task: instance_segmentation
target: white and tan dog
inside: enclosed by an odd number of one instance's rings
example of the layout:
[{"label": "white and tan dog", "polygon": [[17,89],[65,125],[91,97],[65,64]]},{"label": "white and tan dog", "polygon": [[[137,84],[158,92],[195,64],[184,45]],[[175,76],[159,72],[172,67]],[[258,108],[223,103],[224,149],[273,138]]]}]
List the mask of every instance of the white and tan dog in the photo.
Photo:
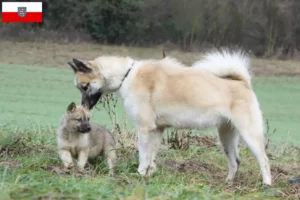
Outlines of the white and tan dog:
[{"label": "white and tan dog", "polygon": [[255,94],[252,89],[251,82],[251,76],[248,70],[249,66],[249,59],[240,51],[230,53],[229,51],[223,50],[221,51],[213,51],[205,55],[203,59],[197,62],[191,67],[186,67],[174,59],[166,57],[160,60],[148,60],[136,61],[129,57],[102,56],[90,61],[73,59],[74,64],[69,62],[75,73],[75,84],[82,94],[82,104],[92,109],[103,93],[117,92],[121,98],[126,111],[136,126],[138,133],[139,155],[139,163],[138,172],[142,175],[151,175],[156,169],[155,160],[165,127],[202,129],[212,127],[217,127],[222,145],[228,158],[229,168],[228,180],[233,180],[238,169],[239,161],[238,143],[240,135],[257,160],[261,170],[264,184],[271,185],[271,176],[268,158],[265,153],[262,114]]}]

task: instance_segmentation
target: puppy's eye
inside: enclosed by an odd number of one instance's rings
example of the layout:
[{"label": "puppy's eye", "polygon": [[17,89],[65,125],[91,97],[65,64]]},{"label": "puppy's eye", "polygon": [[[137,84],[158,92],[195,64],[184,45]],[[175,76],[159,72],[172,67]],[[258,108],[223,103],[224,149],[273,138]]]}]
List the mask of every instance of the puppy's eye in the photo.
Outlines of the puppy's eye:
[{"label": "puppy's eye", "polygon": [[81,118],[76,118],[76,121],[80,122],[81,120]]},{"label": "puppy's eye", "polygon": [[87,120],[89,121],[90,119],[88,116]]}]

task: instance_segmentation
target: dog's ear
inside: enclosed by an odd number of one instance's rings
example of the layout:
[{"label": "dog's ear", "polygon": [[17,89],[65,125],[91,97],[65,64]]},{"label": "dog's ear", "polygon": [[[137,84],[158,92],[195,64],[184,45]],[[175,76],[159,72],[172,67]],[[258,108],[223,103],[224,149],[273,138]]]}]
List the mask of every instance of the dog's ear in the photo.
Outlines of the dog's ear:
[{"label": "dog's ear", "polygon": [[89,73],[92,72],[92,69],[86,66],[84,62],[77,59],[73,58],[73,61],[77,69],[77,71],[85,73]]},{"label": "dog's ear", "polygon": [[72,69],[73,69],[73,70],[75,74],[78,70],[76,66],[72,63],[71,62],[67,62]]},{"label": "dog's ear", "polygon": [[163,58],[165,58],[166,57],[164,49],[163,50]]},{"label": "dog's ear", "polygon": [[76,109],[76,104],[73,102],[72,102],[68,105],[67,110],[67,112],[70,113],[74,112]]}]

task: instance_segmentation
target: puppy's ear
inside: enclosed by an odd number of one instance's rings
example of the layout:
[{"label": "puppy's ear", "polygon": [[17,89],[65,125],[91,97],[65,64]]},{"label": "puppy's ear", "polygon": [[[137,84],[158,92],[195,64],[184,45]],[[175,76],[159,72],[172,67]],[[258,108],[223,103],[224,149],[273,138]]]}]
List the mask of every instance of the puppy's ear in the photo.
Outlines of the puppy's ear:
[{"label": "puppy's ear", "polygon": [[92,69],[86,66],[86,64],[84,62],[77,59],[73,58],[73,61],[77,69],[77,71],[83,72],[84,73],[88,73],[92,72]]},{"label": "puppy's ear", "polygon": [[78,70],[76,66],[72,63],[71,62],[67,62],[72,69],[73,69],[73,70],[75,74]]},{"label": "puppy's ear", "polygon": [[67,110],[67,112],[70,113],[74,112],[76,109],[76,104],[73,102],[72,102],[68,105]]}]

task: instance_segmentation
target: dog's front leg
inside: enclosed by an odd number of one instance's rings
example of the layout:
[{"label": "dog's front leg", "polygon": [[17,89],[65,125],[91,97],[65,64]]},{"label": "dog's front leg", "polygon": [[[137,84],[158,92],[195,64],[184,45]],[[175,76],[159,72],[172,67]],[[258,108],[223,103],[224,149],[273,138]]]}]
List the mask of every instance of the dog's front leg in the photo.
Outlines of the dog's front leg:
[{"label": "dog's front leg", "polygon": [[155,162],[160,143],[161,143],[162,135],[162,131],[158,129],[154,129],[156,130],[148,131],[140,131],[138,132],[139,152],[139,165],[138,172],[143,176],[150,176],[155,172],[156,168],[156,162]]},{"label": "dog's front leg", "polygon": [[84,171],[84,168],[86,164],[88,159],[89,149],[87,148],[83,149],[82,148],[79,152],[77,167],[80,169],[78,170]]},{"label": "dog's front leg", "polygon": [[74,166],[73,165],[72,157],[70,151],[64,149],[60,149],[62,150],[58,150],[60,151],[58,152],[61,159],[63,163],[65,168],[69,169]]}]

